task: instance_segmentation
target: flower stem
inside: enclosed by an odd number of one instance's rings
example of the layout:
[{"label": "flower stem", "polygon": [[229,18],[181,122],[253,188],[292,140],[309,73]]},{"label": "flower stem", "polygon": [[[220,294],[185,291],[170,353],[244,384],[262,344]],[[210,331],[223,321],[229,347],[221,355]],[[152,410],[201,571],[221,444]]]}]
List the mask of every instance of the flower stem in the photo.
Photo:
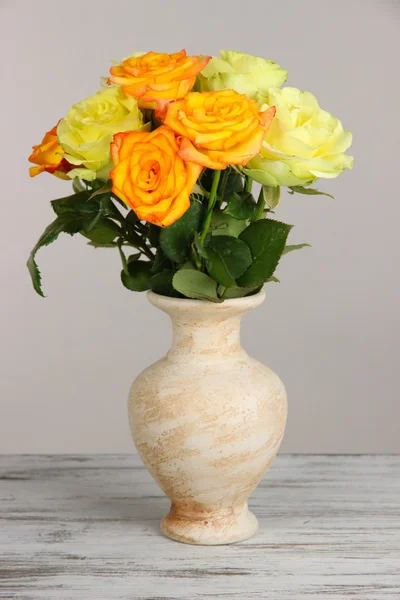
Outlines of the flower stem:
[{"label": "flower stem", "polygon": [[123,267],[124,272],[128,275],[129,275],[129,273],[127,261],[124,253],[122,250],[122,245],[123,241],[122,238],[120,238],[117,243],[119,252],[120,254],[121,260]]},{"label": "flower stem", "polygon": [[134,226],[138,229],[139,232],[147,236],[148,234],[148,230],[146,226],[144,225],[139,221],[137,222],[136,222]]},{"label": "flower stem", "polygon": [[227,167],[224,172],[223,176],[222,176],[220,188],[219,191],[220,203],[221,205],[224,200],[224,196],[230,172],[230,168],[228,167]]},{"label": "flower stem", "polygon": [[265,200],[262,186],[260,192],[259,197],[257,203],[257,209],[256,214],[253,221],[257,221],[263,218],[265,206]]},{"label": "flower stem", "polygon": [[251,177],[247,176],[246,179],[246,185],[245,189],[247,192],[251,192],[252,191],[252,187],[253,181]]},{"label": "flower stem", "polygon": [[217,190],[221,174],[222,171],[216,170],[214,174],[212,185],[208,202],[207,212],[206,217],[204,221],[202,230],[200,235],[200,239],[201,243],[204,243],[205,238],[209,230],[211,222],[212,214],[215,204],[217,196]]},{"label": "flower stem", "polygon": [[137,248],[140,251],[151,261],[154,260],[154,255],[151,250],[146,244],[144,240],[143,243],[143,244]]}]

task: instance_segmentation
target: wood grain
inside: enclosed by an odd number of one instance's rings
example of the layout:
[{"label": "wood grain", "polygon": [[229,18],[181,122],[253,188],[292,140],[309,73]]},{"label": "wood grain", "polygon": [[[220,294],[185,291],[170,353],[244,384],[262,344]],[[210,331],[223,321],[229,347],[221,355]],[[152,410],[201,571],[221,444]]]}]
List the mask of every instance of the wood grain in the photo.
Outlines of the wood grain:
[{"label": "wood grain", "polygon": [[180,599],[279,600],[328,599],[396,600],[400,599],[400,456],[279,456],[250,500],[250,507],[260,519],[260,530],[256,537],[236,545],[213,547],[185,546],[160,536],[159,521],[169,508],[168,503],[141,464],[137,456],[96,456],[0,456],[0,598],[24,600],[50,599],[55,600],[176,600]]}]

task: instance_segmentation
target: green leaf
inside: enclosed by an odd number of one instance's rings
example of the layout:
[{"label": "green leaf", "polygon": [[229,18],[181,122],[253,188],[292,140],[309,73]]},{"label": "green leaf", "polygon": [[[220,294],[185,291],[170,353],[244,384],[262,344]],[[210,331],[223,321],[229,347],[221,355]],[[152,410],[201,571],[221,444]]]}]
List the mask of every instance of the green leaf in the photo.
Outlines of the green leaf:
[{"label": "green leaf", "polygon": [[192,270],[196,269],[192,261],[191,260],[187,260],[182,266],[180,266],[179,270],[187,269]]},{"label": "green leaf", "polygon": [[173,266],[171,262],[166,256],[161,249],[162,248],[157,248],[156,254],[151,269],[152,273],[156,273],[164,270],[169,269]]},{"label": "green leaf", "polygon": [[118,246],[117,242],[104,243],[100,243],[92,241],[91,241],[86,244],[88,245],[95,248],[114,248]]},{"label": "green leaf", "polygon": [[248,225],[248,221],[239,220],[232,217],[231,216],[220,211],[214,211],[212,217],[210,230],[213,236],[228,235],[237,238]]},{"label": "green leaf", "polygon": [[305,247],[311,247],[311,245],[307,243],[301,243],[303,244],[291,245],[286,245],[282,253],[282,255],[284,255],[290,252],[301,249]]},{"label": "green leaf", "polygon": [[33,286],[36,292],[44,298],[44,295],[41,286],[41,275],[36,262],[35,259],[36,254],[40,248],[48,245],[57,239],[60,233],[65,232],[72,235],[80,231],[83,225],[83,220],[81,216],[74,213],[67,213],[57,217],[45,230],[34,247],[27,262],[27,267],[31,277]]},{"label": "green leaf", "polygon": [[249,245],[252,254],[253,260],[251,265],[238,281],[239,286],[246,287],[260,286],[272,276],[277,266],[285,246],[286,240],[292,226],[276,221],[269,219],[263,219],[250,224],[241,234],[240,239]]},{"label": "green leaf", "polygon": [[102,213],[102,212],[99,206],[98,211],[91,216],[87,219],[85,220],[84,225],[84,233],[88,234],[93,230],[96,228],[99,223]]},{"label": "green leaf", "polygon": [[220,256],[212,250],[207,250],[208,257],[206,265],[207,265],[207,270],[210,276],[217,282],[224,287],[231,288],[236,286],[236,281],[230,276],[229,272]]},{"label": "green leaf", "polygon": [[262,286],[254,286],[256,287],[251,287],[247,288],[243,287],[236,287],[228,289],[225,294],[225,299],[231,299],[243,297],[251,295],[253,295],[258,292],[262,289]]},{"label": "green leaf", "polygon": [[217,283],[207,275],[197,270],[185,268],[178,271],[173,277],[172,281],[174,289],[184,296],[188,298],[204,300],[215,302],[221,302],[217,294]]},{"label": "green leaf", "polygon": [[267,281],[267,283],[270,282],[280,283],[280,280],[274,276],[271,276]]},{"label": "green leaf", "polygon": [[207,249],[207,269],[210,276],[221,285],[228,288],[236,287],[236,279],[240,277],[248,268],[252,262],[252,256],[248,245],[241,240],[231,236],[216,236],[211,239]]},{"label": "green leaf", "polygon": [[280,199],[280,187],[278,186],[272,187],[263,185],[262,188],[263,199],[270,209],[272,210],[278,206]]},{"label": "green leaf", "polygon": [[253,220],[257,212],[257,204],[254,198],[250,192],[243,191],[241,192],[232,192],[229,198],[226,206],[223,212],[238,220]]},{"label": "green leaf", "polygon": [[[111,202],[109,195],[103,195],[93,199],[88,199],[91,191],[83,191],[65,198],[52,201],[52,206],[57,215],[73,214],[77,217],[85,217],[83,224],[84,233],[88,234],[93,230],[98,228],[101,221],[104,225],[103,217],[110,217],[114,219],[122,216],[120,215],[115,216],[116,207]],[[93,241],[97,241],[96,237],[86,236]],[[118,226],[115,224],[114,229],[119,232]]]},{"label": "green leaf", "polygon": [[[96,228],[103,217],[108,216],[115,218],[115,208],[112,204],[109,195],[104,195],[98,199],[97,204],[97,212],[94,212],[92,216],[85,221],[85,232],[89,233]],[[119,233],[122,230],[115,224],[116,229]]]},{"label": "green leaf", "polygon": [[244,188],[244,178],[237,172],[233,170],[230,170],[225,190],[225,196],[229,196],[233,192],[241,192]]},{"label": "green leaf", "polygon": [[96,201],[87,201],[90,195],[90,191],[84,191],[71,195],[67,197],[51,201],[52,208],[57,215],[61,215],[70,212],[75,212],[85,214],[89,214],[97,212],[99,209],[99,203]]},{"label": "green leaf", "polygon": [[194,232],[199,230],[201,225],[204,209],[203,205],[193,200],[189,208],[180,219],[171,225],[161,230],[159,239],[160,245],[165,255],[171,260],[176,263],[181,264],[189,257],[190,251],[190,247],[194,237]]},{"label": "green leaf", "polygon": [[174,297],[179,297],[182,295],[174,289],[172,282],[175,271],[172,269],[166,269],[157,273],[152,276],[149,282],[150,289],[157,294]]},{"label": "green leaf", "polygon": [[100,217],[95,225],[96,226],[88,228],[86,225],[80,233],[85,237],[94,242],[101,244],[107,244],[113,242],[117,236],[121,233],[121,231],[117,224],[109,219]]},{"label": "green leaf", "polygon": [[151,276],[151,262],[142,261],[141,259],[127,264],[127,272],[124,270],[121,271],[121,281],[126,288],[132,291],[142,292],[148,290]]},{"label": "green leaf", "polygon": [[138,252],[138,253],[130,255],[127,259],[127,263],[128,265],[132,262],[136,262],[141,256],[141,252]]},{"label": "green leaf", "polygon": [[290,190],[292,191],[288,192],[293,195],[295,192],[298,193],[308,195],[323,195],[331,198],[333,199],[335,198],[331,195],[327,193],[318,190],[314,188],[307,187],[307,188],[303,186],[289,186]]},{"label": "green leaf", "polygon": [[34,255],[31,254],[26,264],[31,277],[32,283],[35,290],[40,296],[45,297],[43,292],[41,288],[41,275],[37,264],[34,259]]}]

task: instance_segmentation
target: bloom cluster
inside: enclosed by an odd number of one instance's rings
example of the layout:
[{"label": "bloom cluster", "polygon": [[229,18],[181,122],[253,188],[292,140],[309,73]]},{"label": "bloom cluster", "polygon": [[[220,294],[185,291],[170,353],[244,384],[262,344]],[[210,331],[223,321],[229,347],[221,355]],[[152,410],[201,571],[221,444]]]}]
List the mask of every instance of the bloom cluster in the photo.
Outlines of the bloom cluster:
[{"label": "bloom cluster", "polygon": [[[226,297],[227,288],[246,288],[235,293],[240,297],[272,277],[245,278],[245,273],[254,266],[251,244],[246,244],[251,260],[241,274],[217,275],[215,266],[224,254],[239,253],[240,232],[232,235],[239,222],[247,227],[266,217],[279,200],[279,188],[286,185],[291,192],[318,193],[309,187],[317,178],[333,178],[352,165],[352,158],[344,153],[351,144],[351,132],[344,131],[341,122],[320,108],[313,94],[284,86],[288,73],[275,62],[231,51],[221,51],[221,57],[189,56],[183,50],[174,54],[136,53],[112,67],[104,88],[73,106],[34,148],[29,160],[36,165],[30,168],[30,176],[45,172],[74,182],[74,198],[68,205],[52,203],[57,215],[65,221],[74,213],[81,218],[74,226],[69,222],[60,231],[83,233],[94,244],[115,244],[120,249],[125,275],[121,277],[126,286],[133,271],[140,271],[140,281],[149,281],[161,272],[154,268],[151,277],[138,259],[125,262],[122,245],[132,245],[151,262],[156,262],[151,246],[155,246],[157,259],[170,261],[162,271],[175,271],[183,262],[172,258],[165,242],[157,246],[149,238],[168,238],[168,234],[157,237],[149,225],[168,229],[184,217],[188,211],[196,215],[190,236],[190,253],[186,247],[182,257],[198,272],[216,282],[216,298]],[[218,220],[224,220],[223,236],[235,238],[235,248],[223,248],[215,240],[221,233],[216,226]],[[135,231],[127,231],[128,216],[121,222],[117,214],[121,214],[115,203],[131,208],[130,223]],[[92,234],[94,230],[114,222],[105,242]],[[29,265],[36,289],[41,289],[33,253]],[[262,184],[259,200],[255,201],[251,194],[252,181]],[[89,224],[81,219],[91,205],[95,214]],[[166,286],[185,296],[199,297],[196,293]],[[249,282],[256,285],[239,285],[239,279]],[[140,284],[130,282],[131,290]],[[227,224],[227,217],[237,222]]]}]

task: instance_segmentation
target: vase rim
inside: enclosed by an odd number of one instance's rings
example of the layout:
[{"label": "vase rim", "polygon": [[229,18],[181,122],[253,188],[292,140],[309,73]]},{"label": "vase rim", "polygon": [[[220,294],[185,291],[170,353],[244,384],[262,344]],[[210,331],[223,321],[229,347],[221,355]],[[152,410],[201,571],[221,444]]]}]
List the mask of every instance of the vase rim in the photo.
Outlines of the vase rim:
[{"label": "vase rim", "polygon": [[149,290],[147,293],[147,297],[151,304],[167,312],[170,309],[187,309],[191,310],[199,309],[203,312],[212,312],[220,310],[227,310],[232,309],[245,312],[261,305],[264,300],[266,295],[264,290],[260,290],[257,294],[238,298],[227,299],[220,303],[217,303],[205,300],[182,298],[178,298],[161,295]]}]

